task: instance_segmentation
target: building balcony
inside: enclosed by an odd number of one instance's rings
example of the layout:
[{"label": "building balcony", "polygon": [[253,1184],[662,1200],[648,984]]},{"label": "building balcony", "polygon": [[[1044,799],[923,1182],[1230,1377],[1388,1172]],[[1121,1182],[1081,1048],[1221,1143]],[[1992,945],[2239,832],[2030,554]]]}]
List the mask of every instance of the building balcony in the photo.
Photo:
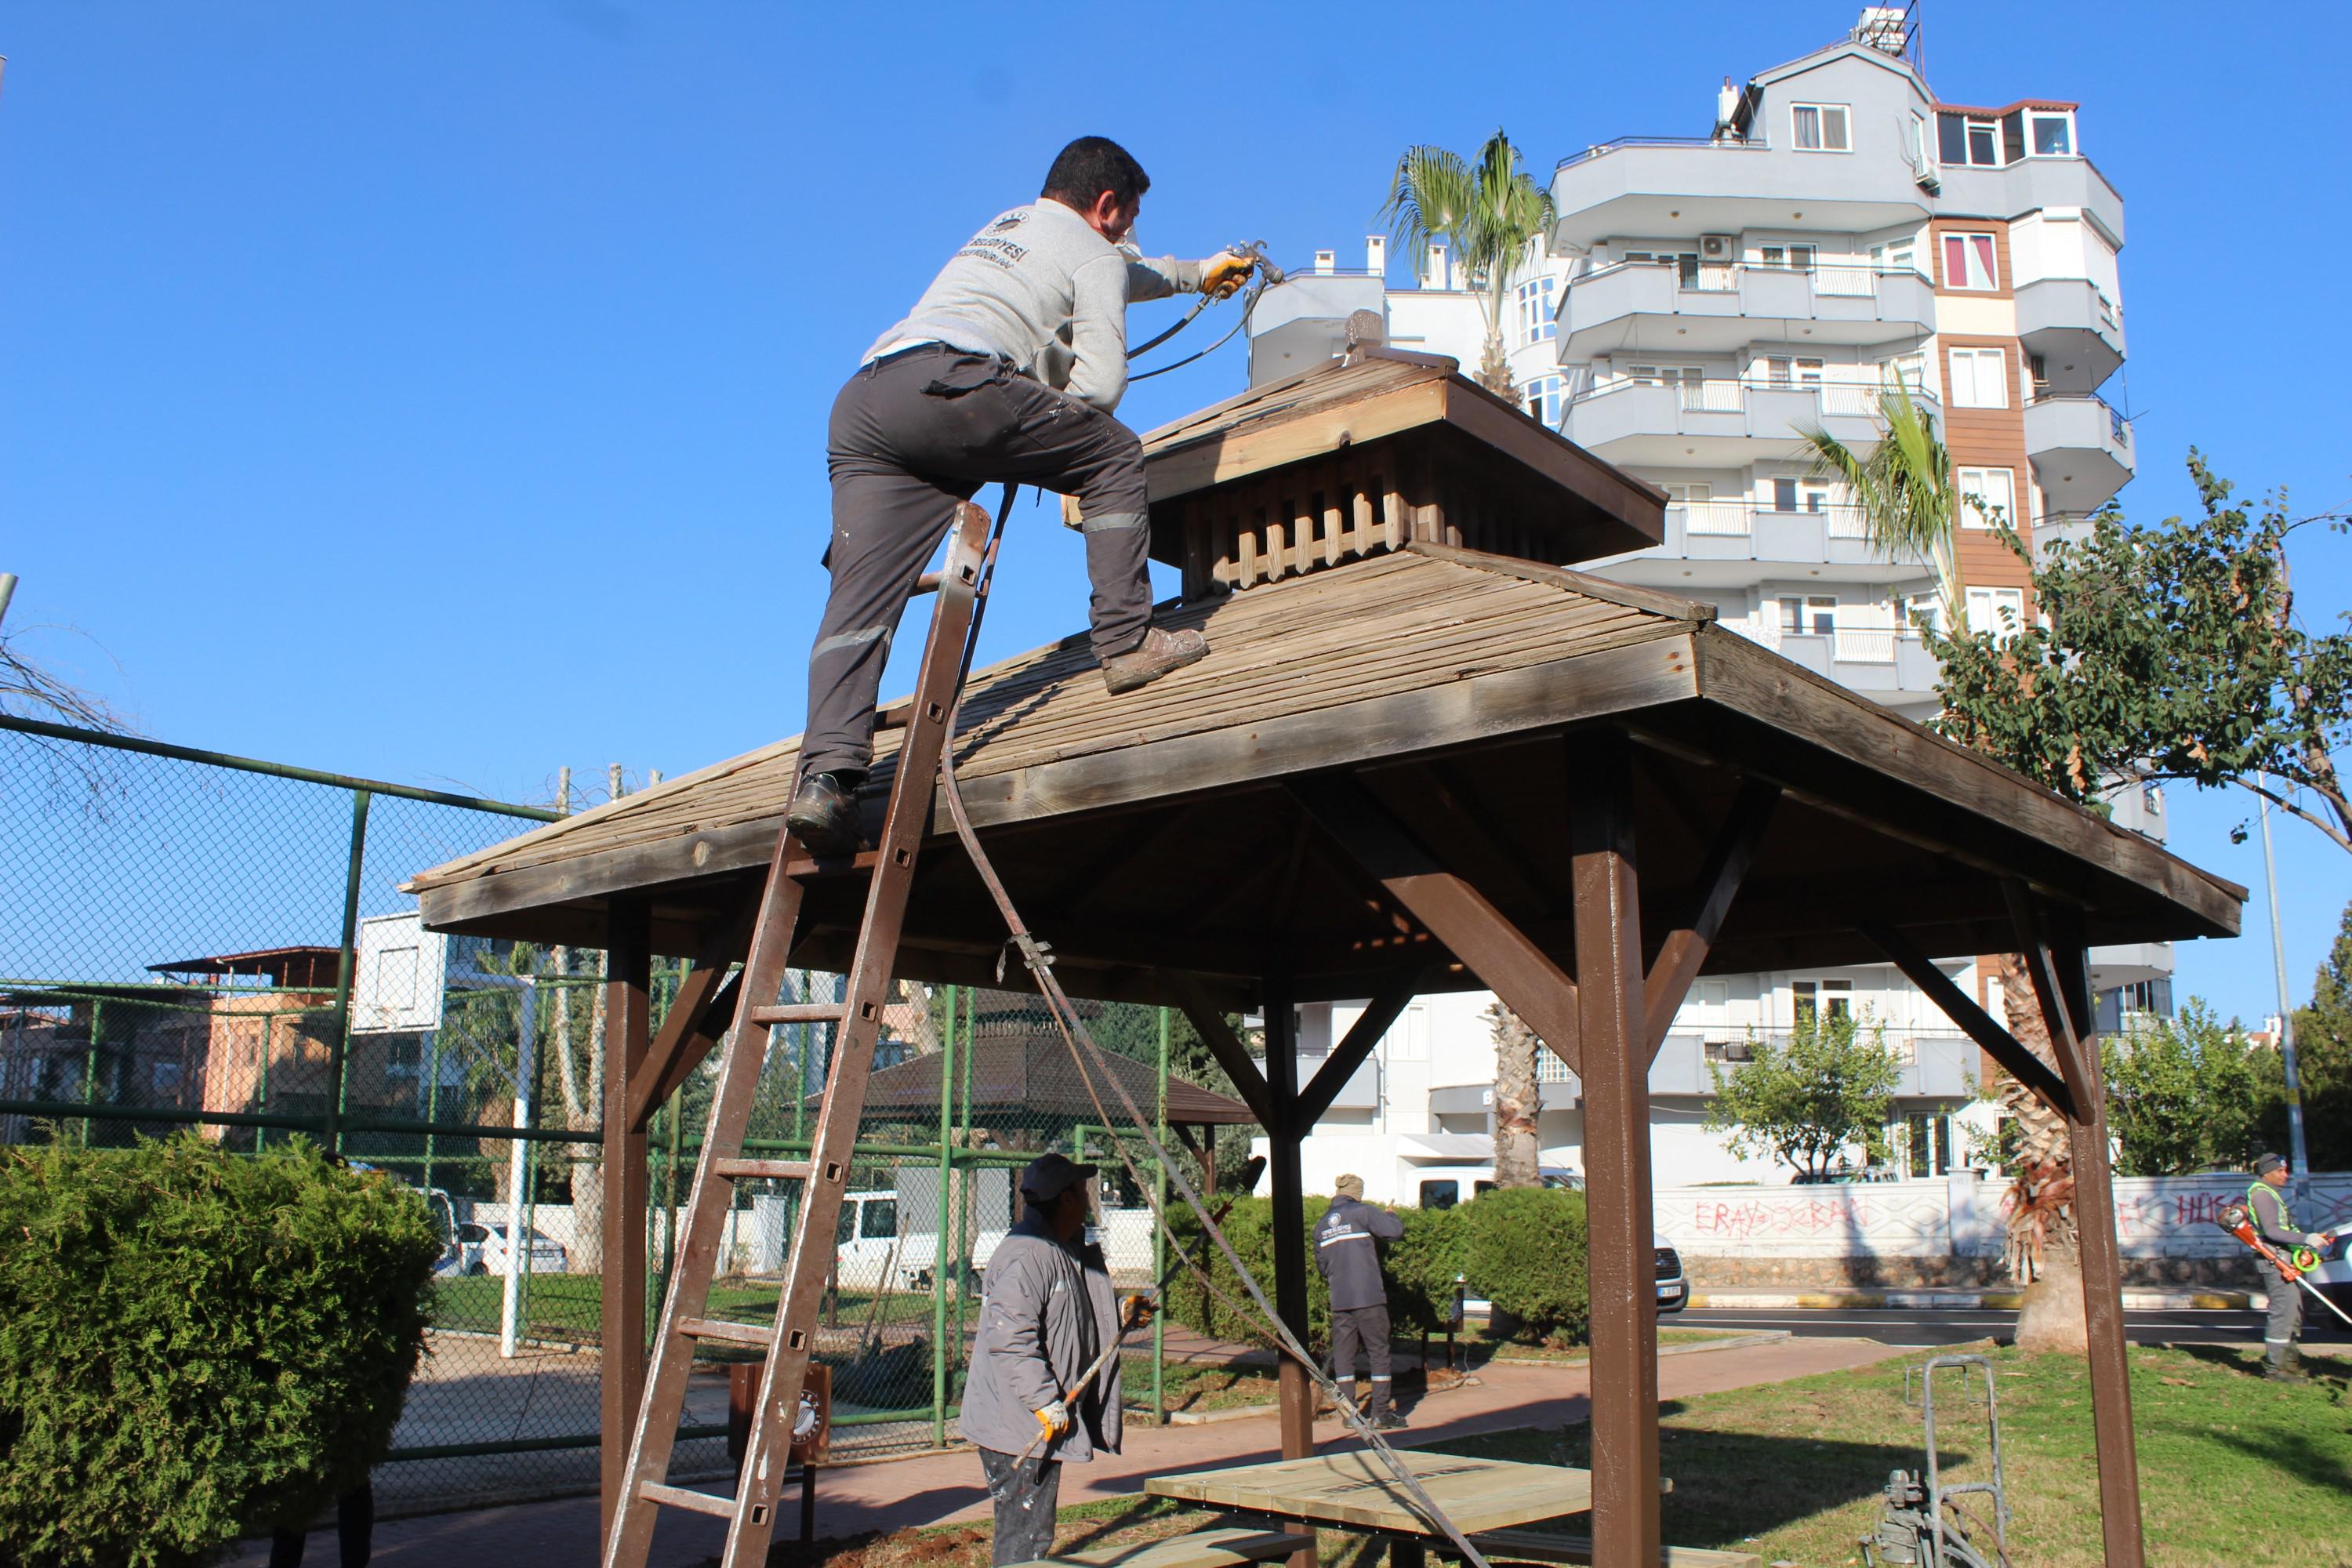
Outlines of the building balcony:
[{"label": "building balcony", "polygon": [[1915,270],[1825,265],[1805,268],[1736,264],[1701,264],[1694,274],[1680,271],[1673,262],[1622,262],[1570,279],[1559,314],[1559,353],[1568,363],[1629,352],[1636,345],[1655,353],[1725,353],[1767,341],[1798,347],[1864,346],[1916,342],[1934,331],[1934,294],[1931,280]]},{"label": "building balcony", "polygon": [[2141,942],[2092,948],[2086,957],[2093,991],[2100,995],[2122,987],[2170,979],[2174,972],[2173,944],[2163,942]]},{"label": "building balcony", "polygon": [[[1640,470],[1648,466],[1744,468],[1759,461],[1786,460],[1800,456],[1801,431],[1822,427],[1850,447],[1867,449],[1880,438],[1877,384],[1747,383],[1726,378],[1701,382],[1657,383],[1616,380],[1580,395],[1568,407],[1560,428],[1568,438],[1607,460]],[[1940,408],[1932,398],[1915,393],[1915,401],[1940,416]]]},{"label": "building balcony", "polygon": [[[1714,1091],[1712,1068],[1720,1068],[1728,1077],[1743,1067],[1757,1042],[1785,1049],[1790,1037],[1786,1030],[1760,1030],[1754,1033],[1693,1030],[1670,1033],[1652,1064],[1649,1089],[1654,1096],[1709,1097]],[[1952,1100],[1970,1098],[1976,1088],[1977,1047],[1958,1031],[1888,1029],[1883,1037],[1897,1065],[1898,1075],[1892,1092],[1897,1100]]]},{"label": "building balcony", "polygon": [[1998,168],[1943,163],[1937,171],[1941,186],[1932,206],[1937,216],[1978,216],[2010,219],[2035,211],[2074,208],[2099,229],[2112,248],[2120,250],[2126,242],[2122,197],[2089,160],[2079,157],[2034,156]]},{"label": "building balcony", "polygon": [[2130,425],[2104,401],[2088,394],[2042,395],[2025,407],[2023,423],[2027,452],[2050,510],[2063,514],[2088,513],[2106,502],[2132,478],[2136,468]]},{"label": "building balcony", "polygon": [[1856,232],[1923,221],[1931,207],[1908,160],[1890,153],[1860,153],[1830,157],[1735,139],[1631,137],[1594,146],[1559,162],[1553,179],[1556,250],[1583,249],[1617,236],[1726,233],[1772,227]]},{"label": "building balcony", "polygon": [[1250,321],[1249,375],[1253,386],[1315,368],[1346,350],[1346,321],[1353,311],[1367,310],[1386,320],[1385,279],[1372,272],[1294,273],[1282,286],[1268,289],[1259,301]]},{"label": "building balcony", "polygon": [[2121,314],[2101,288],[2086,279],[2051,278],[2022,284],[2014,290],[2019,335],[2026,352],[2042,358],[2047,384],[2054,394],[2092,393],[2122,365],[2126,353]]},{"label": "building balcony", "polygon": [[1790,567],[1811,581],[1885,584],[1891,577],[1916,576],[1923,585],[1931,581],[1931,567],[1914,551],[1891,559],[1871,545],[1860,510],[1840,505],[1816,510],[1779,511],[1741,498],[1695,501],[1667,508],[1665,537],[1659,547],[1606,563],[1601,570],[1614,579],[1683,590],[1697,586],[1742,586],[1757,580],[1756,563]]},{"label": "building balcony", "polygon": [[1883,706],[1908,710],[1935,696],[1940,667],[1917,633],[1905,627],[1838,626],[1825,631],[1790,631],[1769,623],[1762,626],[1736,625],[1731,627],[1797,664]]}]

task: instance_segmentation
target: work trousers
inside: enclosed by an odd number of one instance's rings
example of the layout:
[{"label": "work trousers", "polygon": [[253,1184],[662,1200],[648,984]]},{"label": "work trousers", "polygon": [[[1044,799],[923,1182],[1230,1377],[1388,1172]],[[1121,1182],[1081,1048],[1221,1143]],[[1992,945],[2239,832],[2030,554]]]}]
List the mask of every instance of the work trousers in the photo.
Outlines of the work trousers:
[{"label": "work trousers", "polygon": [[[337,1499],[337,1529],[340,1568],[366,1568],[371,1557],[374,1506],[371,1482],[362,1482],[361,1486]],[[298,1527],[274,1531],[268,1568],[300,1568],[305,1553],[307,1531]]]},{"label": "work trousers", "polygon": [[979,1449],[985,1480],[995,1500],[992,1563],[994,1568],[1042,1559],[1052,1553],[1062,1461],[1032,1458],[1015,1463],[1015,1456],[983,1447]]},{"label": "work trousers", "polygon": [[1390,1314],[1385,1305],[1331,1311],[1332,1374],[1335,1382],[1355,1376],[1359,1346],[1369,1359],[1370,1370],[1370,1391],[1368,1415],[1376,1417],[1392,1409],[1392,1387]]},{"label": "work trousers", "polygon": [[2257,1258],[2256,1266],[2268,1295],[2268,1306],[2264,1327],[2264,1346],[2268,1363],[2274,1367],[2290,1363],[2302,1322],[2302,1290],[2299,1285],[2290,1282],[2266,1262]]},{"label": "work trousers", "polygon": [[1097,658],[1127,652],[1141,643],[1150,623],[1148,501],[1139,437],[1110,415],[1013,372],[1003,361],[934,344],[899,353],[859,368],[835,397],[828,433],[828,466],[832,487],[831,590],[810,658],[808,715],[800,772],[862,772],[870,764],[875,706],[892,637],[916,583],[952,521],[954,507],[989,482],[1018,482],[1079,498],[1090,587],[1090,644]]}]

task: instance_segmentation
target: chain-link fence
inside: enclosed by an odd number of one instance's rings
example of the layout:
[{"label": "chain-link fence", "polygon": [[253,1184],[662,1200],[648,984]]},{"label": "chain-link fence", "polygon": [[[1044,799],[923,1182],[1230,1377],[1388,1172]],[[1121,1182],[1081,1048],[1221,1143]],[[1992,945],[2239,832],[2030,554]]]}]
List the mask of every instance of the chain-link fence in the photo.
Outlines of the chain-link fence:
[{"label": "chain-link fence", "polygon": [[[446,1235],[428,1348],[376,1491],[397,1512],[593,1489],[598,1472],[604,954],[426,932],[401,883],[413,873],[521,833],[557,812],[331,775],[0,716],[0,1142],[64,1138],[106,1147],[188,1126],[237,1152],[307,1136],[421,1190]],[[1102,1162],[1101,1244],[1121,1285],[1148,1286],[1168,1260],[1142,1185],[1166,1190],[1139,1139],[1123,1140],[1131,1174],[1105,1131],[1127,1120],[1114,1080],[1201,1175],[1219,1156],[1236,1165],[1251,1120],[1183,1023],[1159,1010],[1112,1005],[1090,1012],[1100,1049],[1084,1072],[1035,994],[907,984],[886,1016],[815,1350],[833,1373],[835,1459],[880,1457],[950,1443],[989,1258],[1014,1218],[1018,1169],[1047,1149]],[[709,1313],[761,1322],[772,1314],[799,1201],[790,1184],[740,1183]],[[749,1147],[759,1153],[804,1152],[824,1081],[831,1027],[802,1024],[771,1030]],[[667,1286],[712,1086],[706,1066],[659,1110],[648,1142],[653,1308]],[[721,1346],[692,1382],[673,1477],[724,1477],[730,1375]],[[1129,1361],[1129,1405],[1162,1410],[1160,1330]],[[793,999],[837,996],[840,976],[793,971]],[[683,969],[656,963],[656,1022]]]}]

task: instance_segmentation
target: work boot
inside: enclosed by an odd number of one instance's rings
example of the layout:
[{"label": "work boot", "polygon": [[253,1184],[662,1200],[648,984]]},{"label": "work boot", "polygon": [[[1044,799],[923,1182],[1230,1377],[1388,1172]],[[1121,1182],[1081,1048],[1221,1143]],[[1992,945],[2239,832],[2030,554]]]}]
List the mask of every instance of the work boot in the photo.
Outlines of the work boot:
[{"label": "work boot", "polygon": [[2301,1368],[2299,1355],[2295,1349],[2289,1347],[2281,1356],[2270,1363],[2263,1375],[2270,1381],[2292,1384],[2307,1384],[2312,1380]]},{"label": "work boot", "polygon": [[1373,1430],[1381,1432],[1402,1430],[1408,1427],[1409,1424],[1403,1416],[1393,1409],[1381,1411],[1371,1418],[1370,1424]]},{"label": "work boot", "polygon": [[856,795],[860,778],[856,774],[832,772],[811,773],[802,781],[786,814],[787,826],[812,856],[836,856],[855,853],[859,845],[858,816]]},{"label": "work boot", "polygon": [[1105,657],[1099,659],[1108,690],[1115,696],[1137,689],[1166,674],[1204,658],[1210,650],[1203,633],[1190,629],[1171,631],[1155,626],[1148,629],[1141,643],[1127,652]]}]

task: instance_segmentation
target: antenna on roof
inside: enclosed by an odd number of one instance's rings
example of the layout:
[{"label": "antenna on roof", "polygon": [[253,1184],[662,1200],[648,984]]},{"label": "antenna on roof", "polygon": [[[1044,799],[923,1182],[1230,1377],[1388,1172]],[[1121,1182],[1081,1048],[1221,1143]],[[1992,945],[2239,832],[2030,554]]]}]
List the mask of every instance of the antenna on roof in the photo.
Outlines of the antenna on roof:
[{"label": "antenna on roof", "polygon": [[1853,40],[1906,61],[1924,78],[1924,0],[1908,0],[1903,5],[1865,5],[1850,36]]}]

